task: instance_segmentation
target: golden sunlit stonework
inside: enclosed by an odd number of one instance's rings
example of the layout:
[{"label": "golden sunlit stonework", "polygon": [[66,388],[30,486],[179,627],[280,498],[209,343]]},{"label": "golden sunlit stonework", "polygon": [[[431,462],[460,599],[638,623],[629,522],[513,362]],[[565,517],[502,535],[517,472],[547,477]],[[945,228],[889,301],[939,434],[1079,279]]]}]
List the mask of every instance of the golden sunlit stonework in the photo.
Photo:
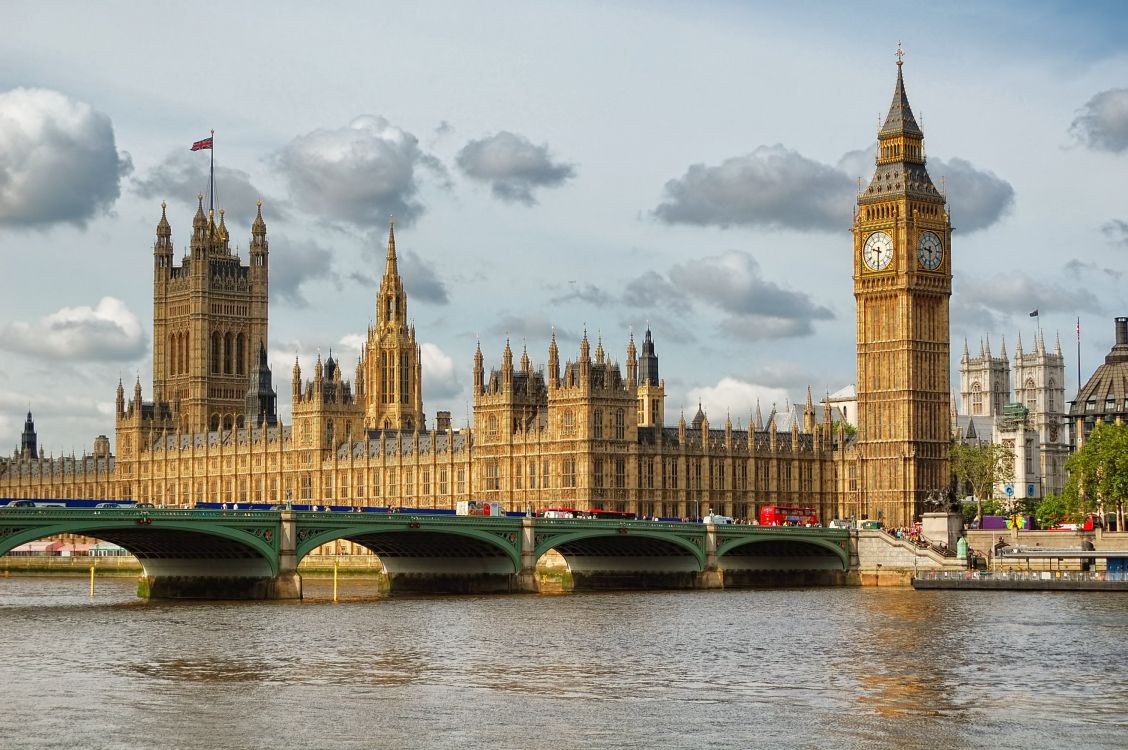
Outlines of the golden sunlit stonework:
[{"label": "golden sunlit stonework", "polygon": [[292,425],[280,423],[267,360],[269,246],[261,206],[252,226],[248,265],[230,251],[224,217],[195,213],[190,255],[174,266],[170,225],[163,207],[154,245],[154,322],[153,401],[144,400],[139,380],[128,401],[122,383],[117,384],[115,451],[100,437],[89,455],[49,459],[35,454],[34,431],[0,476],[0,496],[41,498],[122,498],[173,506],[209,502],[453,508],[460,499],[497,500],[515,512],[567,505],[632,511],[644,517],[694,517],[709,512],[752,519],[765,504],[814,506],[822,518],[879,516],[891,524],[910,520],[929,489],[947,486],[949,299],[951,284],[950,228],[945,203],[924,169],[923,136],[909,109],[899,66],[893,105],[881,133],[875,176],[859,198],[854,228],[854,278],[858,328],[858,438],[851,437],[827,401],[816,407],[809,388],[805,405],[747,415],[748,429],[733,428],[731,415],[715,430],[701,409],[691,421],[665,425],[665,391],[652,330],[644,331],[640,354],[630,333],[622,368],[597,340],[593,353],[586,331],[574,358],[562,362],[555,334],[547,344],[546,366],[535,368],[526,349],[517,363],[507,340],[498,367],[487,371],[480,344],[473,359],[473,428],[453,429],[448,411],[424,418],[422,361],[397,263],[394,227],[389,230],[385,271],[376,298],[376,316],[350,380],[331,353],[323,363],[319,354],[309,381],[295,361],[291,389]]},{"label": "golden sunlit stonework", "polygon": [[926,171],[923,134],[912,113],[904,87],[899,49],[898,74],[892,105],[878,136],[877,168],[868,187],[859,194],[854,224],[854,289],[856,304],[858,430],[856,469],[858,484],[864,496],[862,504],[872,516],[900,524],[913,517],[928,493],[949,487],[950,401],[950,353],[949,301],[952,283],[951,226],[944,196],[935,187]]}]

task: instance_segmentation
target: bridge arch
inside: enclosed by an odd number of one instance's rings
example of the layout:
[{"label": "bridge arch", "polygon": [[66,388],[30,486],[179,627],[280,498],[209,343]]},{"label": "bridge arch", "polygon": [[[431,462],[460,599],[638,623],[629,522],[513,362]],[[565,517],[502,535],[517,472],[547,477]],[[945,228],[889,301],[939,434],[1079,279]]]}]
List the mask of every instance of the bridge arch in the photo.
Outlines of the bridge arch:
[{"label": "bridge arch", "polygon": [[785,536],[774,534],[760,536],[728,539],[717,546],[718,565],[723,568],[730,567],[725,564],[735,562],[735,558],[758,559],[767,566],[769,557],[772,561],[767,569],[787,569],[780,559],[790,559],[797,569],[829,569],[831,564],[844,572],[849,567],[849,553],[844,546],[834,541],[813,536]]},{"label": "bridge arch", "polygon": [[204,530],[199,523],[162,518],[158,519],[127,511],[127,516],[102,520],[66,520],[53,518],[38,526],[25,523],[0,540],[0,555],[8,554],[12,549],[36,539],[63,534],[77,534],[91,537],[117,544],[138,558],[146,576],[178,574],[200,575],[200,570],[216,576],[215,561],[224,561],[218,569],[240,576],[272,577],[279,575],[279,558],[274,546],[276,530],[270,525],[259,536],[244,528],[209,524]]},{"label": "bridge arch", "polygon": [[590,528],[554,534],[546,534],[538,540],[534,550],[534,555],[537,560],[541,559],[548,551],[554,549],[567,559],[569,558],[568,550],[576,547],[578,543],[604,542],[598,545],[609,552],[615,553],[615,547],[622,548],[631,545],[638,546],[634,540],[647,540],[651,542],[650,549],[657,550],[663,547],[668,548],[666,554],[677,552],[692,558],[699,572],[705,568],[705,555],[703,550],[688,538],[659,531],[642,530],[631,527],[624,533],[618,528]]}]

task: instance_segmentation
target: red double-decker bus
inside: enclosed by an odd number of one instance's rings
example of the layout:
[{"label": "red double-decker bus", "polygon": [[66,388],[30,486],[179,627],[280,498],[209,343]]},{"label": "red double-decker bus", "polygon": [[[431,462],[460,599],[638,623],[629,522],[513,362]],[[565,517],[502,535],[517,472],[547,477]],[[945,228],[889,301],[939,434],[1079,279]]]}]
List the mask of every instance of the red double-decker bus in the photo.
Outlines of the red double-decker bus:
[{"label": "red double-decker bus", "polygon": [[763,526],[819,526],[819,521],[816,509],[809,507],[765,506],[760,509],[759,523]]}]

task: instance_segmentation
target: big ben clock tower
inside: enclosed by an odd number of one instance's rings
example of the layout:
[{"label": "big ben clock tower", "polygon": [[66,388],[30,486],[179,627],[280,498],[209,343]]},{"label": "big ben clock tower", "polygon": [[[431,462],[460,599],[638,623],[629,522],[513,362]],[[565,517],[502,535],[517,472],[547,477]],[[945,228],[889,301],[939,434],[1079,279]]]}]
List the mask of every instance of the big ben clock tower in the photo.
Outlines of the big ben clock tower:
[{"label": "big ben clock tower", "polygon": [[896,87],[889,113],[880,131],[875,173],[868,187],[859,195],[854,227],[854,287],[857,322],[857,410],[860,511],[887,524],[908,524],[921,509],[922,500],[932,491],[949,487],[950,400],[949,303],[951,292],[951,227],[945,199],[932,183],[925,166],[923,133],[911,112],[902,77],[902,51],[898,48]]}]

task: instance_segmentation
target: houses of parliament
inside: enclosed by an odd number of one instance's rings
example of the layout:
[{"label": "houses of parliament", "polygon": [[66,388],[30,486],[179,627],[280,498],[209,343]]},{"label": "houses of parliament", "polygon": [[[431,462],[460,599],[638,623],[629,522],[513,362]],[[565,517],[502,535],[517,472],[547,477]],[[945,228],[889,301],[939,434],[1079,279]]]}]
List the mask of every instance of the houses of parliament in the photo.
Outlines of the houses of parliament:
[{"label": "houses of parliament", "polygon": [[253,223],[247,262],[232,252],[223,212],[205,212],[202,197],[192,222],[190,252],[175,265],[171,226],[163,204],[153,249],[153,383],[147,395],[138,379],[129,392],[118,382],[113,444],[103,435],[83,457],[40,457],[30,413],[19,452],[0,470],[0,494],[6,497],[128,499],[176,507],[208,502],[452,508],[459,499],[496,500],[515,512],[567,505],[632,511],[643,517],[694,517],[708,512],[753,519],[762,505],[813,505],[822,517],[870,517],[901,525],[918,515],[929,492],[949,486],[949,369],[950,225],[945,201],[926,171],[922,133],[909,107],[899,58],[893,102],[881,128],[874,177],[857,198],[853,230],[853,279],[857,320],[857,431],[849,431],[828,400],[816,405],[809,388],[805,405],[749,416],[747,429],[711,424],[704,412],[668,427],[656,337],[648,328],[637,345],[632,332],[625,340],[622,364],[598,340],[593,348],[585,332],[577,351],[562,353],[553,334],[543,367],[534,367],[526,350],[517,356],[506,340],[500,361],[487,367],[480,343],[473,360],[473,426],[454,430],[448,412],[425,415],[420,351],[398,268],[394,225],[389,227],[384,275],[375,296],[375,321],[352,373],[330,355],[306,372],[295,361],[291,385],[292,423],[282,424],[267,360],[270,251],[261,202]]}]

